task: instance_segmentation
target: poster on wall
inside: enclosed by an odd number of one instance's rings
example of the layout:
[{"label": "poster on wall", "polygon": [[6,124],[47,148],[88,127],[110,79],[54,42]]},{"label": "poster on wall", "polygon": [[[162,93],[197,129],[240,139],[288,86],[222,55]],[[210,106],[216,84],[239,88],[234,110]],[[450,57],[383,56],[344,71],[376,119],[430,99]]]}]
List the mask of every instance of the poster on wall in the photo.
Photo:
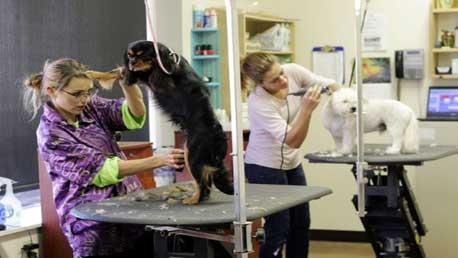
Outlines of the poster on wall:
[{"label": "poster on wall", "polygon": [[364,88],[363,92],[365,97],[369,99],[392,99],[391,84],[391,73],[390,58],[386,57],[374,57],[370,58],[362,58],[362,77]]},{"label": "poster on wall", "polygon": [[386,31],[387,27],[387,17],[381,14],[374,13],[369,11],[367,14],[362,33],[362,51],[366,52],[370,52],[387,51],[387,35]]}]

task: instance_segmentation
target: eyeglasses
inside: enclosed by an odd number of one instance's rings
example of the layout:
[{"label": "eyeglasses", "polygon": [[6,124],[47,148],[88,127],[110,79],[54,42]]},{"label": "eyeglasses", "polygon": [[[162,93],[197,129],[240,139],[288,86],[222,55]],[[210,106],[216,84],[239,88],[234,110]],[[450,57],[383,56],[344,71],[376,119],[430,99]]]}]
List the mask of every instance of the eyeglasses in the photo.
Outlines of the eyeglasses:
[{"label": "eyeglasses", "polygon": [[74,97],[79,99],[91,97],[97,94],[98,90],[98,89],[94,87],[86,91],[82,91],[70,92],[63,89],[60,90]]}]

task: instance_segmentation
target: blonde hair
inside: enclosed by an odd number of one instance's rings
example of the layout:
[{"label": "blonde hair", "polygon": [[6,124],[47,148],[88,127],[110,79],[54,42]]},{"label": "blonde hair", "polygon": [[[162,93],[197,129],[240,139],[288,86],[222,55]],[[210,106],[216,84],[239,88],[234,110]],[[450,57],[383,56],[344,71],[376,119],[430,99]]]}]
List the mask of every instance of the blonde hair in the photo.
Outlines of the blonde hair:
[{"label": "blonde hair", "polygon": [[279,62],[277,57],[271,54],[264,53],[260,52],[256,52],[248,55],[243,59],[241,63],[242,81],[242,86],[245,90],[247,88],[247,84],[249,83],[247,79],[251,79],[255,84],[261,84],[266,73],[271,69],[273,64]]},{"label": "blonde hair", "polygon": [[121,69],[116,69],[105,73],[103,72],[91,71],[83,64],[76,60],[68,58],[64,58],[51,61],[47,60],[44,65],[42,72],[30,75],[23,83],[24,87],[23,102],[25,110],[32,114],[32,119],[35,118],[39,110],[47,96],[46,92],[47,88],[51,87],[59,90],[65,88],[73,78],[86,78],[92,80],[99,80],[104,88],[110,88],[110,86],[105,86],[108,81],[112,82],[121,77]]}]

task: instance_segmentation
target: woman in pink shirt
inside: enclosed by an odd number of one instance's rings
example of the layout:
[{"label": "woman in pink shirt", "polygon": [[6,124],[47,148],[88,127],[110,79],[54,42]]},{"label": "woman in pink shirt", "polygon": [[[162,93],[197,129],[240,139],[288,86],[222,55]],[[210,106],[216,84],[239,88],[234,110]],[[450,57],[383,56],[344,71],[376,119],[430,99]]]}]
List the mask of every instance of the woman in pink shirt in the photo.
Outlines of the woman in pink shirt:
[{"label": "woman in pink shirt", "polygon": [[[300,65],[294,64],[285,64],[281,65],[275,56],[263,53],[254,53],[245,57],[241,65],[242,75],[254,81],[255,85],[248,99],[248,113],[250,125],[250,135],[245,157],[245,170],[247,179],[251,183],[293,185],[306,185],[306,179],[301,163],[303,158],[299,149],[307,136],[311,118],[313,112],[320,102],[320,92],[323,87],[336,88],[337,86],[333,80],[327,79],[314,74]],[[309,207],[307,203],[274,214],[266,217],[264,226],[266,239],[260,250],[260,258],[282,257],[282,247],[286,242],[286,254],[288,258],[303,258],[308,256],[308,234],[310,223]],[[301,97],[289,96],[288,93],[299,91],[303,88],[309,90]]]}]

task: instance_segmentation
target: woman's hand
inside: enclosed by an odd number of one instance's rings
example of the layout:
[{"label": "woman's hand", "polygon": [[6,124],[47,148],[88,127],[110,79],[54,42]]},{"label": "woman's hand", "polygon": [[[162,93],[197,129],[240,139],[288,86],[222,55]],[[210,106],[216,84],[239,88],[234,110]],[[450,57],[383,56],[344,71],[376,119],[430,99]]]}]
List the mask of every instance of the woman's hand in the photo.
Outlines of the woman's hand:
[{"label": "woman's hand", "polygon": [[167,151],[167,152],[164,156],[165,161],[165,165],[170,166],[176,169],[182,169],[184,166],[184,151],[181,149],[171,149]]},{"label": "woman's hand", "polygon": [[143,100],[143,96],[142,92],[136,83],[129,85],[128,82],[122,72],[121,73],[121,78],[119,79],[119,83],[121,87],[128,104],[129,110],[134,117],[139,117],[143,116],[146,112],[146,107]]},{"label": "woman's hand", "polygon": [[303,110],[309,114],[313,112],[320,102],[321,91],[321,87],[317,85],[315,85],[307,90],[306,94],[301,98],[301,103]]}]

